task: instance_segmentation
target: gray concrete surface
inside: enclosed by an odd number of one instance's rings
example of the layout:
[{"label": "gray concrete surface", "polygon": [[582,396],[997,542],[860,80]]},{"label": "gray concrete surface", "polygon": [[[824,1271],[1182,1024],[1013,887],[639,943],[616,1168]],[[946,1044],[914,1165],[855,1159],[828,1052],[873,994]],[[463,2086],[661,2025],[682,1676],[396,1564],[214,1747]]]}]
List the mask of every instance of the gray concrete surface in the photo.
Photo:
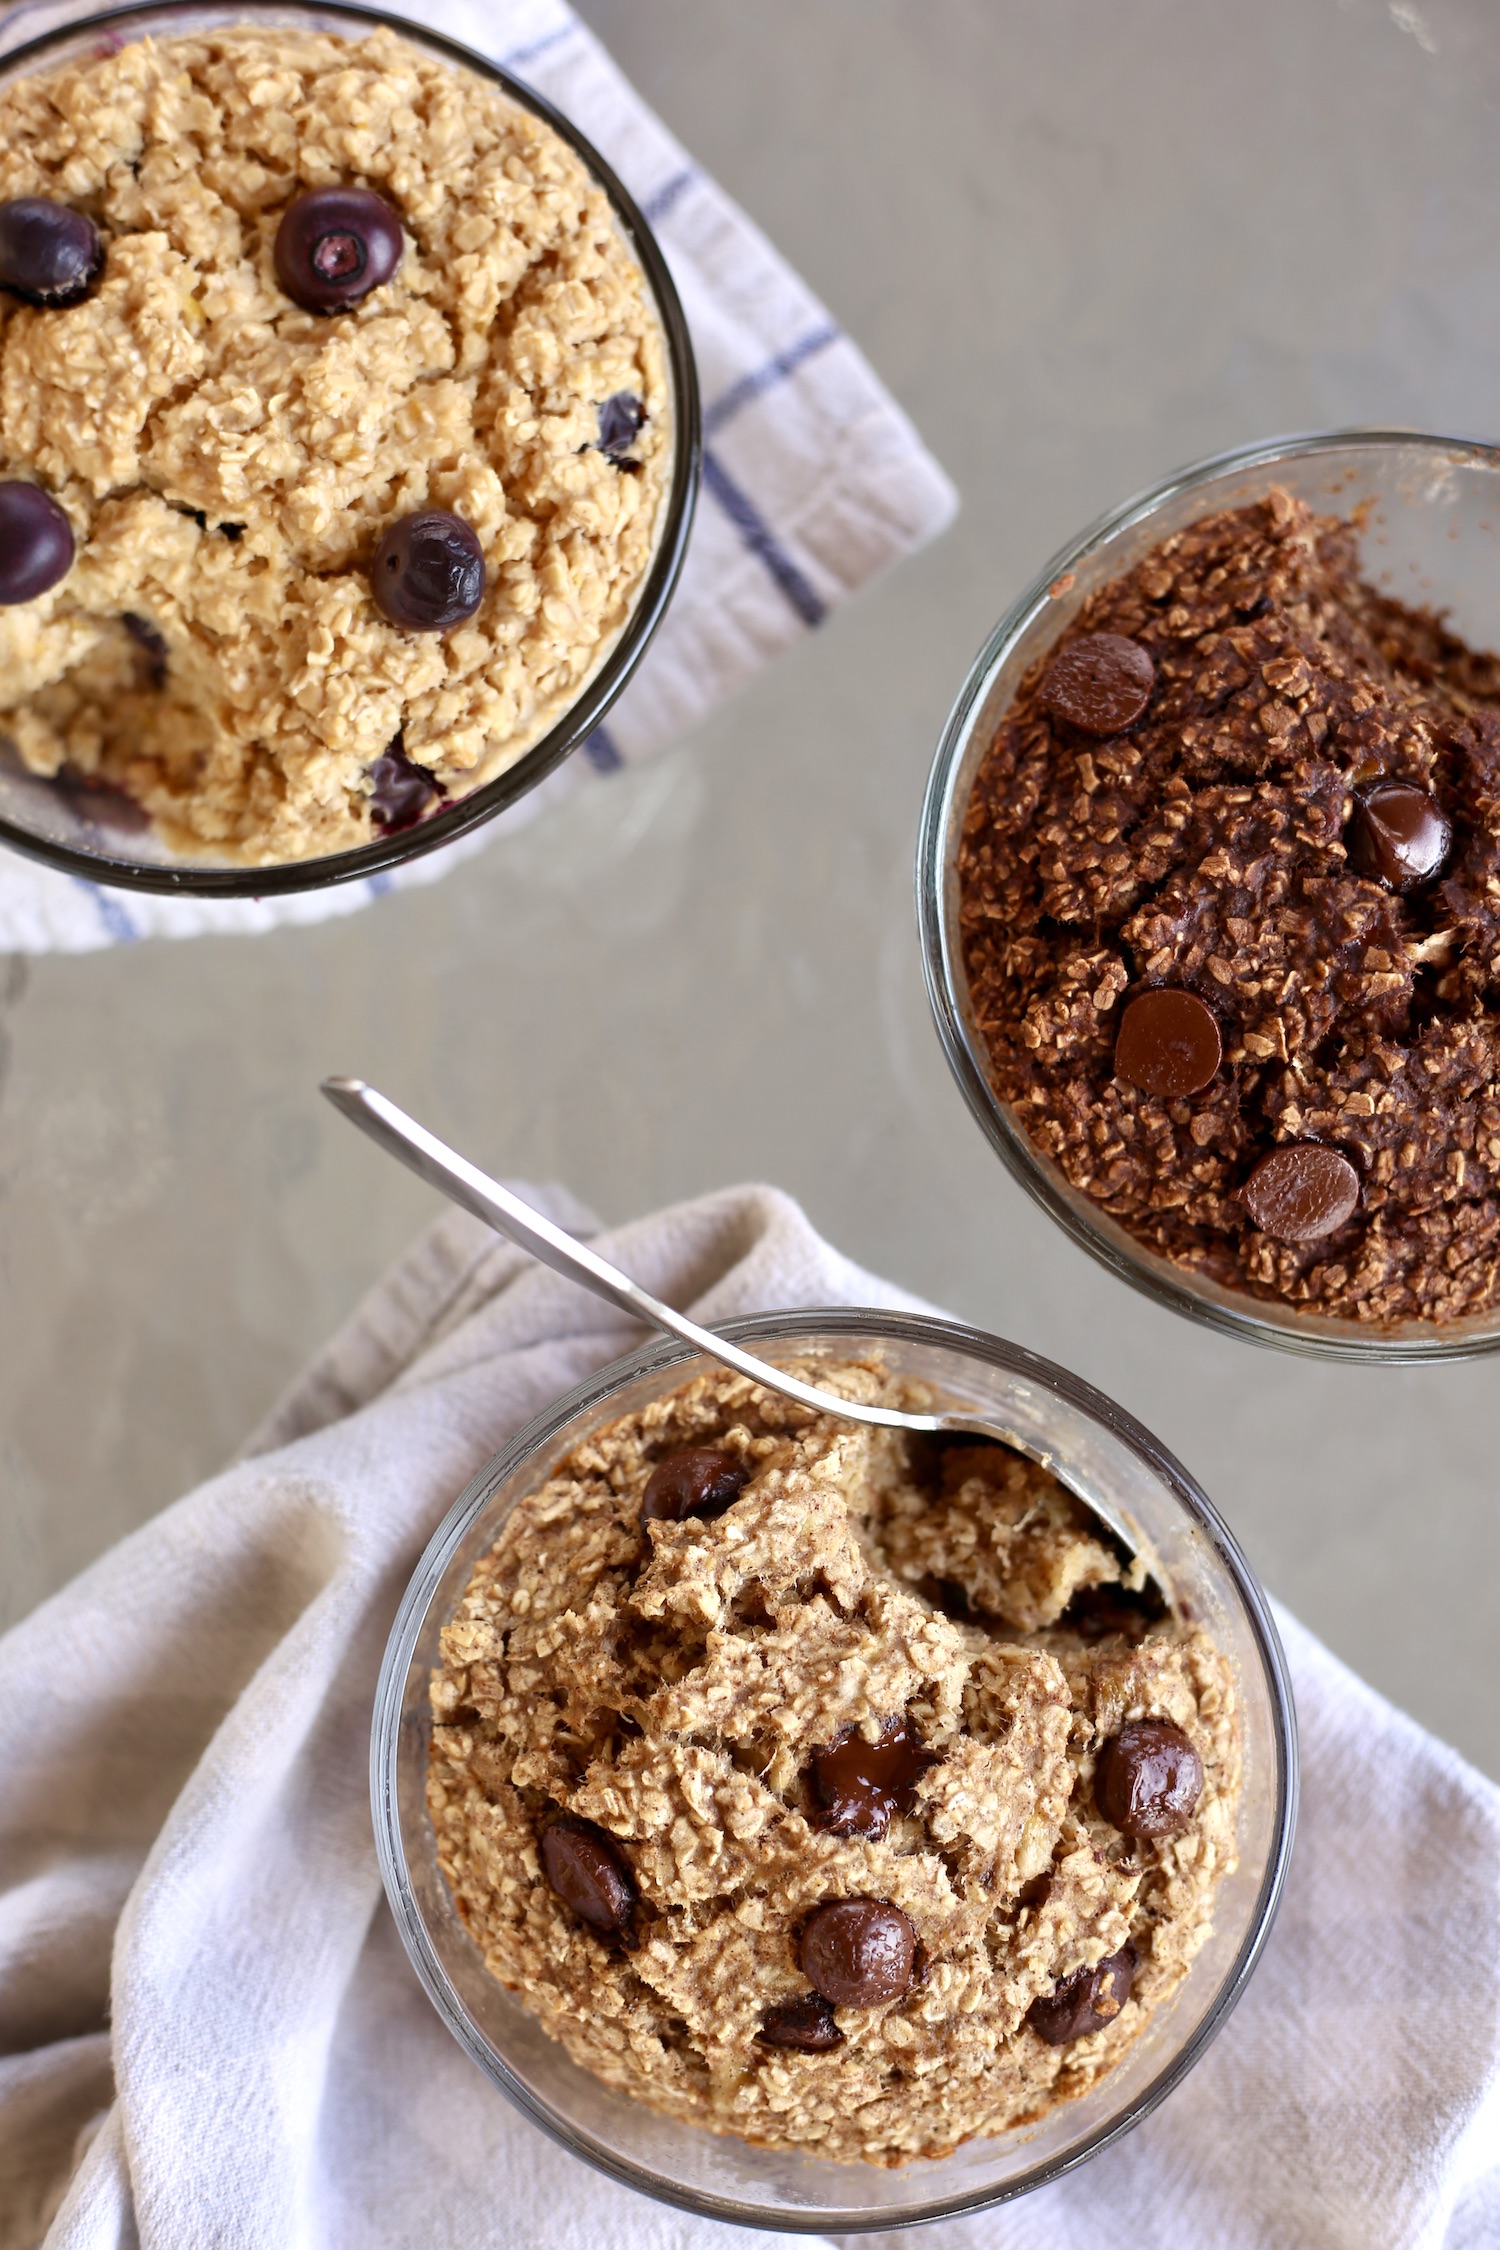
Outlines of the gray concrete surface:
[{"label": "gray concrete surface", "polygon": [[1370,1374],[1258,1354],[1147,1306],[1066,1244],[999,1173],[949,1081],[926,1016],[908,891],[916,811],[934,738],[963,669],[998,611],[1052,548],[1104,506],[1191,456],[1284,428],[1384,419],[1493,435],[1500,418],[1500,44],[1485,0],[1131,0],[585,0],[584,12],[667,119],[801,267],[902,398],[965,492],[962,523],[654,767],[587,791],[431,888],[319,929],[0,966],[6,1073],[1,1107],[0,1600],[13,1617],[223,1458],[298,1364],[434,1207],[426,1191],[366,1150],[315,1098],[324,1071],[373,1077],[497,1170],[563,1179],[610,1218],[749,1175],[779,1181],[851,1255],[1085,1372],[1155,1427],[1227,1509],[1267,1581],[1353,1664],[1496,1775],[1500,1766],[1500,1490],[1492,1431],[1500,1367]]}]

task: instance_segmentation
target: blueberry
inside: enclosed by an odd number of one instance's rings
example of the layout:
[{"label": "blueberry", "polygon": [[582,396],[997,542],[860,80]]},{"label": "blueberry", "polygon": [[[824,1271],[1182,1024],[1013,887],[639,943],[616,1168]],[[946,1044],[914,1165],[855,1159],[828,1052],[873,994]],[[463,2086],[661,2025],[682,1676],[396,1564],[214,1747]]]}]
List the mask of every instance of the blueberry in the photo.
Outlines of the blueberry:
[{"label": "blueberry", "polygon": [[384,199],[368,189],[336,187],[305,190],[292,201],[281,219],[275,239],[274,261],[277,278],[288,296],[304,310],[328,315],[351,307],[391,278],[401,262],[404,244],[400,217]]},{"label": "blueberry", "polygon": [[370,582],[377,606],[391,624],[413,632],[441,632],[464,622],[476,612],[484,596],[486,580],[484,557],[477,535],[462,519],[446,510],[426,510],[399,518],[387,528],[377,549]]},{"label": "blueberry", "polygon": [[398,733],[385,753],[378,757],[369,769],[372,786],[370,801],[373,821],[384,833],[394,833],[415,825],[434,800],[445,793],[433,775],[406,756],[402,736]]},{"label": "blueberry", "polygon": [[0,286],[31,302],[54,310],[79,301],[103,267],[105,251],[98,230],[85,214],[48,199],[27,196],[0,204]]},{"label": "blueberry", "polygon": [[56,501],[38,486],[24,481],[0,481],[0,606],[16,605],[35,599],[59,583],[70,569],[74,558],[74,537],[68,518]]},{"label": "blueberry", "polygon": [[617,465],[621,465],[646,418],[645,408],[640,400],[631,393],[622,391],[614,394],[599,405],[598,416],[600,433],[598,443],[599,449]]}]

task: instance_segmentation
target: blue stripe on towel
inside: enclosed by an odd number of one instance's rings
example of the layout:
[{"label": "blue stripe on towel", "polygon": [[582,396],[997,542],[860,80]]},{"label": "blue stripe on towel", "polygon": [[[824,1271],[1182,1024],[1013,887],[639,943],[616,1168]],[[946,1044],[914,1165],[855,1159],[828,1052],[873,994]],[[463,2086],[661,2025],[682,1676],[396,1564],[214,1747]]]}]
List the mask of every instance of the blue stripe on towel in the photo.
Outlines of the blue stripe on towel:
[{"label": "blue stripe on towel", "polygon": [[92,900],[101,923],[112,942],[135,942],[140,934],[120,899],[107,889],[84,877],[76,875],[73,879],[80,889]]},{"label": "blue stripe on towel", "polygon": [[662,222],[687,190],[699,176],[695,168],[688,167],[672,175],[641,204],[642,212],[648,223],[654,227]]},{"label": "blue stripe on towel", "polygon": [[585,737],[581,747],[595,769],[602,774],[618,770],[626,763],[623,755],[607,730],[602,725],[596,727]]},{"label": "blue stripe on towel", "polygon": [[824,602],[791,557],[786,553],[753,503],[728,475],[715,454],[705,448],[703,456],[703,483],[733,524],[746,547],[760,559],[798,616],[810,627],[820,625],[827,613]]},{"label": "blue stripe on towel", "polygon": [[712,437],[747,406],[786,379],[809,359],[839,340],[841,332],[836,325],[829,323],[809,332],[766,363],[739,379],[717,400],[705,409],[703,423],[705,437]]},{"label": "blue stripe on towel", "polygon": [[574,35],[578,27],[576,23],[569,23],[533,42],[510,52],[501,58],[500,67],[507,70],[520,70]]}]

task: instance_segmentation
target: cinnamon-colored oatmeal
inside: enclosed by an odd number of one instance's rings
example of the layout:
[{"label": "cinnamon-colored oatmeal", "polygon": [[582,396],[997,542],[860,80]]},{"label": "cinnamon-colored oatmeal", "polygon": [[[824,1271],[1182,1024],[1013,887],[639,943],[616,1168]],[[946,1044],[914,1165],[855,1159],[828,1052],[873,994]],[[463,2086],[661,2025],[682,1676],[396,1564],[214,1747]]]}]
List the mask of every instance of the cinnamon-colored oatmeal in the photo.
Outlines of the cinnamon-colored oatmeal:
[{"label": "cinnamon-colored oatmeal", "polygon": [[[32,771],[104,780],[126,790],[182,852],[263,863],[342,850],[495,777],[557,720],[621,632],[648,564],[672,454],[662,336],[639,268],[580,160],[553,131],[488,84],[384,29],[358,42],[278,26],[145,40],[0,89],[0,200],[41,196],[92,216],[104,240],[104,268],[82,301],[60,308],[0,292],[0,477],[40,483],[66,510],[78,546],[72,568],[52,590],[0,610],[0,728]],[[278,283],[272,248],[288,202],[308,186],[374,189],[396,211],[405,243],[393,278],[331,317],[301,309]],[[452,512],[478,537],[488,580],[478,612],[449,631],[402,631],[375,607],[368,573],[392,519],[427,508]],[[377,802],[381,771],[401,785]]]},{"label": "cinnamon-colored oatmeal", "polygon": [[[442,1869],[487,1965],[586,2069],[668,2114],[757,2142],[894,2166],[1036,2118],[1109,2070],[1178,1983],[1209,1930],[1216,1886],[1234,1864],[1240,1735],[1229,1664],[1207,1635],[1166,1615],[1091,1516],[1043,1469],[1000,1446],[910,1439],[816,1416],[717,1372],[608,1427],[573,1450],[538,1492],[518,1502],[443,1632],[428,1794]],[[847,1397],[922,1406],[927,1393],[870,1362],[818,1362],[801,1371]]]}]

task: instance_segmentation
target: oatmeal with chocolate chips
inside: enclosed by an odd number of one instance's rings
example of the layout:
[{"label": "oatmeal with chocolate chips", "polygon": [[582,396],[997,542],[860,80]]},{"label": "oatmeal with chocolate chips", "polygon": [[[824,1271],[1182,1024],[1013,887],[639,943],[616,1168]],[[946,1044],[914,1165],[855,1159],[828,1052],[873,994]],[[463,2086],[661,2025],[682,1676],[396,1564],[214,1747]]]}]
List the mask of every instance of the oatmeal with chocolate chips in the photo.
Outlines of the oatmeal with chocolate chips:
[{"label": "oatmeal with chocolate chips", "polygon": [[[1166,1614],[1153,1586],[1051,1474],[999,1444],[926,1440],[835,1422],[717,1372],[592,1435],[515,1507],[441,1637],[428,1791],[441,1868],[487,1965],[585,2069],[670,2115],[756,2142],[892,2166],[1033,2120],[1096,2083],[1176,1988],[1210,1928],[1216,1886],[1235,1863],[1240,1728],[1230,1666],[1208,1635]],[[798,1371],[847,1398],[929,1407],[928,1393],[871,1362],[819,1362]]]},{"label": "oatmeal with chocolate chips", "polygon": [[1435,618],[1384,597],[1358,576],[1357,523],[1317,516],[1283,490],[1261,503],[1192,524],[1089,598],[1057,647],[1029,673],[978,773],[966,812],[959,861],[963,951],[974,1018],[988,1050],[992,1083],[1041,1153],[1150,1249],[1229,1287],[1359,1322],[1446,1321],[1494,1308],[1500,1285],[1500,657],[1468,650]]},{"label": "oatmeal with chocolate chips", "polygon": [[645,576],[670,470],[671,418],[662,337],[641,270],[579,158],[553,130],[492,86],[384,29],[361,41],[281,27],[236,28],[133,43],[0,88],[0,736],[33,773],[124,790],[180,851],[261,863],[340,851],[406,825],[503,772],[562,715],[619,636]]}]

